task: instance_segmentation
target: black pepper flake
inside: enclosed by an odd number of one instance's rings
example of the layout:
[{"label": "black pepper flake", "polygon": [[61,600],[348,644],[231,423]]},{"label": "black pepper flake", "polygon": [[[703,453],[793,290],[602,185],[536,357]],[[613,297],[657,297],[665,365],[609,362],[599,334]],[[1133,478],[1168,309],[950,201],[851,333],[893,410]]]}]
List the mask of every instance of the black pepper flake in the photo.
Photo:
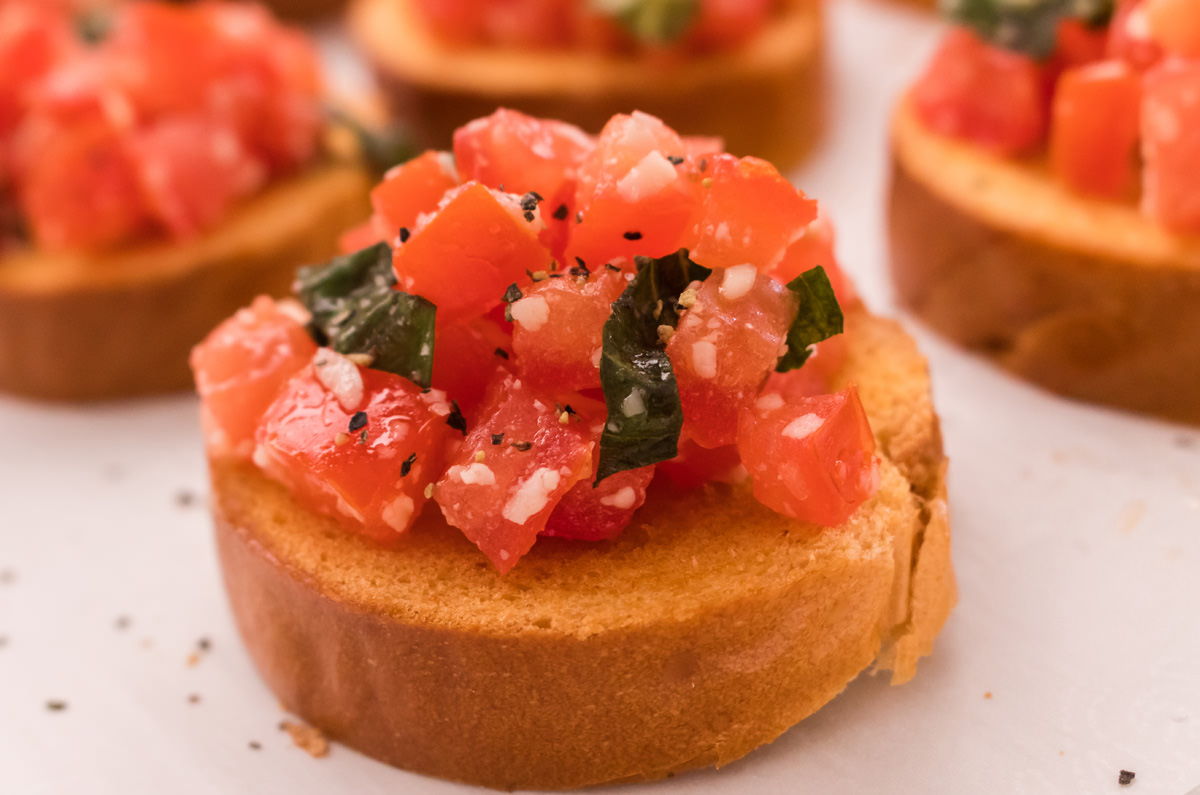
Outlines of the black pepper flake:
[{"label": "black pepper flake", "polygon": [[57,700],[48,700],[45,705],[48,711],[57,712],[63,711],[67,708],[67,704],[65,701]]},{"label": "black pepper flake", "polygon": [[503,441],[504,437],[504,433],[497,434],[491,434],[491,441],[493,445],[500,445]]},{"label": "black pepper flake", "polygon": [[605,268],[611,271],[617,272],[621,271],[619,267],[611,263],[606,263]]},{"label": "black pepper flake", "polygon": [[465,437],[467,428],[467,423],[456,401],[452,400],[451,403],[452,408],[451,412],[447,418],[446,422],[452,429],[459,430]]},{"label": "black pepper flake", "polygon": [[702,158],[698,164],[698,168],[700,172],[706,171],[708,166],[708,158]]},{"label": "black pepper flake", "polygon": [[681,156],[667,156],[667,160],[673,165],[677,166],[683,164],[685,159]]},{"label": "black pepper flake", "polygon": [[401,464],[400,469],[400,475],[403,477],[408,475],[417,460],[417,456],[415,452],[409,455]]},{"label": "black pepper flake", "polygon": [[495,355],[505,360],[509,360],[509,353],[502,348],[497,347],[494,352]]},{"label": "black pepper flake", "polygon": [[368,430],[364,427],[359,435],[358,444],[366,444],[368,437]]},{"label": "black pepper flake", "polygon": [[523,214],[524,218],[527,222],[531,222],[535,220],[535,214],[531,210],[526,210]]},{"label": "black pepper flake", "polygon": [[543,198],[533,190],[524,194],[520,200],[520,205],[521,209],[529,213],[537,208],[539,203]]},{"label": "black pepper flake", "polygon": [[1119,771],[1118,782],[1121,786],[1126,786],[1132,783],[1136,775],[1135,772],[1122,769]]},{"label": "black pepper flake", "polygon": [[362,411],[358,411],[352,415],[349,421],[348,429],[351,434],[365,428],[368,422],[368,416],[366,412]]},{"label": "black pepper flake", "polygon": [[582,211],[577,211],[575,217],[575,222],[580,225],[583,221],[583,215]]},{"label": "black pepper flake", "polygon": [[398,234],[399,241],[402,243],[406,243],[409,239],[411,235],[410,230],[406,227],[400,227]]},{"label": "black pepper flake", "polygon": [[522,298],[523,294],[515,282],[508,286],[503,294],[502,299],[506,304],[510,304]]},{"label": "black pepper flake", "polygon": [[511,446],[519,451],[527,451],[532,448],[533,445],[532,442],[526,441],[520,441],[518,442],[512,442]]},{"label": "black pepper flake", "polygon": [[247,744],[249,748],[256,751],[261,750],[262,746],[258,741],[251,741]]},{"label": "black pepper flake", "polygon": [[555,220],[561,221],[566,219],[569,212],[568,206],[564,203],[559,205],[553,213],[552,216]]},{"label": "black pepper flake", "polygon": [[643,236],[641,232],[635,231],[628,231],[623,234],[623,237],[627,240],[634,241],[641,240]]}]

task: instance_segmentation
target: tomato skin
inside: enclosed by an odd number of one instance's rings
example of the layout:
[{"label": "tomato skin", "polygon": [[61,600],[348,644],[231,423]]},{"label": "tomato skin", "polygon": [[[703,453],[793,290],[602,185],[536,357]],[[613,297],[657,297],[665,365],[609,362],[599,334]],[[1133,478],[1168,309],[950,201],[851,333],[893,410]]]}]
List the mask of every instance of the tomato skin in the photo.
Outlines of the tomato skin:
[{"label": "tomato skin", "polygon": [[700,5],[698,16],[687,34],[686,43],[693,49],[701,51],[716,51],[732,49],[747,41],[764,26],[772,10],[774,0],[704,0]]},{"label": "tomato skin", "polygon": [[819,266],[823,268],[828,278],[841,306],[845,308],[861,302],[852,282],[848,279],[840,266],[835,253],[835,234],[834,227],[825,216],[819,214],[787,248],[779,260],[766,273],[782,284],[786,285],[805,272]]},{"label": "tomato skin", "polygon": [[683,432],[702,447],[715,448],[735,443],[739,413],[751,404],[778,360],[798,304],[793,294],[777,282],[746,265],[716,272],[695,290],[695,303],[683,314],[666,348],[675,372],[684,416]]},{"label": "tomato skin", "polygon": [[1113,60],[1067,70],[1060,78],[1054,101],[1049,150],[1052,173],[1078,193],[1116,199],[1127,194],[1133,189],[1137,175],[1137,151],[1141,94],[1141,76],[1123,62]]},{"label": "tomato skin", "polygon": [[789,246],[817,216],[817,204],[794,187],[768,162],[752,157],[739,158],[725,153],[709,157],[710,166],[701,189],[703,199],[695,222],[680,243],[697,263],[710,268],[725,268],[750,262],[764,272],[780,260]]},{"label": "tomato skin", "polygon": [[1174,62],[1169,61],[1144,75],[1141,122],[1143,163],[1143,212],[1173,232],[1188,234],[1200,232],[1200,185],[1195,178],[1200,169],[1200,62]]},{"label": "tomato skin", "polygon": [[2,3],[0,7],[0,161],[4,160],[3,151],[4,138],[15,128],[28,106],[31,92],[39,80],[55,66],[74,53],[77,47],[69,33],[67,17],[61,10],[32,3]]},{"label": "tomato skin", "polygon": [[47,137],[32,157],[23,163],[18,189],[21,208],[37,245],[47,250],[88,249],[104,248],[136,236],[151,228],[149,212],[143,197],[133,156],[122,137],[104,122],[79,125]]},{"label": "tomato skin", "polygon": [[[450,410],[438,393],[426,393],[402,376],[360,367],[363,399],[349,410],[321,380],[318,370],[335,353],[324,350],[286,383],[264,414],[256,436],[255,463],[271,477],[289,486],[297,500],[312,510],[347,520],[365,536],[385,542],[408,530],[426,501],[425,491],[442,470],[444,453],[451,431],[445,419]],[[357,410],[366,413],[366,424],[352,432],[348,429]]]},{"label": "tomato skin", "polygon": [[1161,45],[1149,35],[1150,25],[1146,17],[1146,11],[1143,0],[1118,0],[1112,21],[1109,26],[1108,56],[1122,59],[1136,70],[1145,71],[1156,65],[1163,58],[1163,50]]},{"label": "tomato skin", "polygon": [[508,284],[527,280],[526,271],[545,269],[553,257],[538,240],[539,227],[536,211],[532,222],[512,213],[517,197],[495,193],[479,183],[467,183],[455,193],[448,194],[446,203],[426,224],[413,232],[411,238],[394,249],[393,264],[401,290],[426,297],[438,307],[438,320],[450,323],[481,315],[500,303]]},{"label": "tomato skin", "polygon": [[598,365],[604,326],[611,314],[611,305],[628,285],[623,273],[603,269],[585,279],[569,275],[536,283],[525,289],[523,298],[512,305],[511,310],[514,319],[512,344],[517,368],[522,376],[537,387],[553,391],[595,389],[601,387]]},{"label": "tomato skin", "polygon": [[1143,4],[1144,12],[1151,37],[1160,44],[1168,54],[1190,58],[1200,58],[1200,11],[1193,0],[1146,0]]},{"label": "tomato skin", "polygon": [[[564,424],[554,398],[537,392],[516,376],[501,371],[489,386],[477,423],[470,429],[459,452],[453,456],[435,489],[435,497],[448,524],[460,529],[482,551],[502,574],[508,571],[532,547],[557,504],[574,485],[591,474],[593,451],[590,429],[579,419],[569,417]],[[513,442],[529,446],[519,449]]]},{"label": "tomato skin", "polygon": [[1055,71],[1085,65],[1105,59],[1109,36],[1107,27],[1090,27],[1078,19],[1068,18],[1060,22],[1056,38],[1056,51],[1052,57],[1053,63],[1051,68]]},{"label": "tomato skin", "polygon": [[758,500],[775,511],[808,522],[831,527],[844,523],[876,488],[878,477],[874,438],[856,390],[853,386],[841,393],[808,397],[786,403],[781,395],[766,393],[740,415],[737,444],[743,463],[753,478],[753,491]]},{"label": "tomato skin", "polygon": [[913,89],[912,97],[916,111],[927,126],[937,133],[965,140],[1000,155],[1017,155],[1037,147],[1043,140],[1048,124],[1048,80],[1044,69],[1028,57],[991,46],[967,29],[955,28],[948,33],[927,69]]},{"label": "tomato skin", "polygon": [[390,169],[379,184],[371,191],[370,198],[375,216],[373,220],[376,229],[383,231],[385,236],[380,239],[392,239],[401,228],[414,229],[421,214],[435,211],[446,192],[459,185],[459,181],[448,165],[446,157],[440,152],[428,151],[418,157]]},{"label": "tomato skin", "polygon": [[202,423],[209,452],[215,456],[249,459],[253,451],[255,435],[260,419],[286,381],[311,362],[317,347],[293,313],[282,310],[274,300],[260,295],[249,307],[240,310],[213,330],[191,353],[190,360],[201,402]]},{"label": "tomato skin", "polygon": [[702,447],[690,438],[682,437],[678,447],[678,452],[675,458],[658,464],[655,470],[668,478],[677,488],[687,490],[696,489],[711,481],[736,482],[738,473],[745,473],[741,468],[741,459],[735,444],[712,448]]},{"label": "tomato skin", "polygon": [[472,423],[476,418],[492,373],[498,367],[507,367],[513,348],[512,337],[502,325],[487,317],[481,317],[455,324],[438,322],[435,333],[432,387],[446,392],[449,398],[456,401],[467,420]]}]

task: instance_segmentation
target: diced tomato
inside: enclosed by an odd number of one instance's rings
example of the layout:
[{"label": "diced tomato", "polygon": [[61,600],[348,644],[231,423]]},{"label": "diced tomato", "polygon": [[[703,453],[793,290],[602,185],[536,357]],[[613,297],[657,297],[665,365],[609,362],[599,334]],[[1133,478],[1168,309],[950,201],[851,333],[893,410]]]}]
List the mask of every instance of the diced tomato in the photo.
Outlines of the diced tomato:
[{"label": "diced tomato", "polygon": [[735,443],[739,412],[753,403],[756,395],[777,362],[798,306],[795,297],[779,283],[760,273],[750,264],[716,272],[695,289],[695,300],[682,317],[666,348],[675,372],[684,415],[684,433],[704,447],[718,447]]},{"label": "diced tomato", "polygon": [[687,34],[687,43],[696,50],[706,51],[727,50],[744,43],[762,28],[776,5],[773,0],[705,0],[699,4],[698,16]]},{"label": "diced tomato", "polygon": [[489,0],[414,0],[413,8],[438,39],[449,44],[460,45],[476,43],[483,40],[484,32],[481,11]]},{"label": "diced tomato", "polygon": [[423,226],[414,231],[410,239],[395,248],[393,263],[402,290],[424,296],[437,306],[439,322],[451,323],[481,315],[501,302],[506,287],[513,282],[527,280],[526,271],[544,270],[553,258],[538,240],[540,226],[537,211],[530,211],[533,221],[526,220],[515,196],[493,191],[477,183],[469,183],[447,196],[444,206]]},{"label": "diced tomato", "polygon": [[1200,58],[1200,8],[1194,0],[1145,0],[1143,7],[1151,38],[1158,42],[1169,54],[1190,58]]},{"label": "diced tomato", "polygon": [[486,317],[481,317],[455,324],[449,324],[438,321],[435,337],[432,384],[435,388],[445,391],[450,399],[456,400],[468,421],[474,421],[493,371],[510,360],[513,348],[512,338],[498,323]]},{"label": "diced tomato", "polygon": [[350,253],[361,250],[370,246],[388,239],[389,233],[377,223],[378,217],[373,215],[370,219],[342,233],[338,240],[338,248],[341,253]]},{"label": "diced tomato", "polygon": [[693,489],[698,488],[711,481],[733,482],[737,480],[736,475],[741,465],[741,460],[735,444],[712,448],[701,447],[691,439],[685,437],[679,442],[676,458],[657,464],[656,472],[664,475],[677,487],[683,489]]},{"label": "diced tomato", "polygon": [[420,214],[435,212],[446,192],[457,186],[459,182],[445,154],[430,150],[418,157],[389,169],[382,182],[371,191],[371,202],[376,218],[376,228],[386,230],[384,239],[391,239],[401,228],[414,229]]},{"label": "diced tomato", "polygon": [[190,361],[201,400],[201,413],[207,446],[211,454],[249,459],[253,451],[255,434],[261,418],[286,381],[311,362],[317,348],[294,312],[282,308],[272,299],[261,295],[247,308],[243,308],[212,331],[191,353]]},{"label": "diced tomato", "polygon": [[598,367],[604,325],[611,314],[611,305],[628,285],[623,273],[604,269],[589,276],[568,275],[558,279],[547,279],[525,288],[524,297],[512,304],[511,309],[514,325],[512,344],[518,370],[523,377],[539,388],[556,391],[600,388]]},{"label": "diced tomato", "polygon": [[150,227],[149,214],[142,195],[134,161],[125,142],[105,123],[76,126],[47,138],[24,163],[19,188],[22,211],[38,245],[50,250],[103,248],[123,241]]},{"label": "diced tomato", "polygon": [[821,215],[806,227],[800,235],[790,244],[780,260],[766,272],[784,286],[813,267],[820,266],[825,270],[840,304],[844,308],[860,300],[851,281],[844,274],[835,255],[835,232],[833,226],[825,216]]},{"label": "diced tomato", "polygon": [[1141,76],[1122,61],[1113,60],[1067,70],[1060,79],[1054,102],[1050,141],[1050,162],[1054,174],[1072,189],[1085,194],[1115,198],[1125,195],[1133,188],[1137,172]]},{"label": "diced tomato", "polygon": [[210,227],[226,214],[234,202],[259,190],[267,180],[267,167],[246,148],[234,129],[221,125],[201,116],[178,116],[141,129],[130,137],[131,146],[137,153],[135,164],[148,208],[157,221],[176,238],[191,237]]},{"label": "diced tomato", "polygon": [[62,10],[35,3],[0,3],[0,143],[16,125],[23,114],[38,80],[75,51],[76,45],[69,34],[68,17]]},{"label": "diced tomato", "polygon": [[[614,538],[628,525],[633,515],[645,501],[647,489],[655,474],[655,465],[617,472],[594,485],[592,477],[584,478],[568,491],[552,512],[541,535],[588,541],[596,541]],[[589,430],[593,444],[592,473],[599,470],[599,445],[606,418],[606,410],[603,401],[577,396],[570,401],[574,416],[578,416]]]},{"label": "diced tomato", "polygon": [[[444,450],[452,432],[445,419],[451,410],[438,391],[425,393],[409,380],[383,371],[359,368],[332,351],[320,350],[309,365],[288,381],[264,414],[256,438],[255,463],[270,476],[288,485],[298,501],[313,510],[348,520],[370,538],[386,541],[407,530],[423,508],[426,488],[442,472]],[[349,386],[345,373],[355,373],[358,401],[347,407],[344,392]],[[335,384],[328,373],[334,367],[347,371],[336,374],[341,381]]]},{"label": "diced tomato", "polygon": [[787,401],[792,402],[800,398],[828,393],[831,389],[835,377],[844,369],[848,353],[846,335],[840,334],[827,339],[813,346],[809,357],[802,367],[784,372],[771,372],[760,394],[774,392],[782,395]]},{"label": "diced tomato", "polygon": [[722,268],[748,263],[765,272],[780,259],[791,242],[803,234],[805,227],[817,217],[817,205],[788,182],[770,163],[754,157],[739,158],[726,154],[712,155],[702,193],[703,197],[697,220],[681,241],[682,246],[690,249],[691,258],[705,267]]},{"label": "diced tomato", "polygon": [[591,474],[593,453],[590,429],[580,419],[567,415],[568,422],[561,422],[564,412],[552,398],[536,392],[514,375],[501,372],[489,387],[478,421],[472,428],[435,488],[435,497],[448,524],[458,528],[481,549],[501,573],[508,572],[533,545],[557,504],[574,485]]},{"label": "diced tomato", "polygon": [[991,46],[966,28],[954,28],[946,36],[927,69],[915,85],[912,96],[916,110],[925,124],[937,133],[966,140],[1002,155],[1020,154],[1042,143],[1048,123],[1048,80],[1042,67],[1026,56]]},{"label": "diced tomato", "polygon": [[1108,42],[1108,30],[1106,26],[1090,27],[1077,18],[1068,18],[1061,21],[1058,28],[1052,70],[1057,71],[1073,67],[1082,66],[1102,60],[1106,57]]},{"label": "diced tomato", "polygon": [[878,480],[874,438],[855,387],[839,393],[805,398],[789,403],[776,393],[765,393],[740,415],[737,444],[743,463],[753,478],[753,493],[759,501],[776,511],[801,520],[827,526],[836,526],[846,521],[875,490]]},{"label": "diced tomato", "polygon": [[657,118],[635,111],[631,116],[615,115],[605,126],[597,140],[597,145],[580,166],[576,197],[581,219],[571,232],[572,237],[566,252],[568,259],[581,258],[592,271],[619,258],[632,259],[635,255],[662,256],[678,249],[680,239],[699,205],[698,185],[686,178],[672,158],[684,159],[685,147],[678,135]]},{"label": "diced tomato", "polygon": [[1117,0],[1117,5],[1109,29],[1108,55],[1123,60],[1135,69],[1143,71],[1149,69],[1159,62],[1163,56],[1162,46],[1150,35],[1150,25],[1146,15],[1144,0]]},{"label": "diced tomato", "polygon": [[580,164],[596,145],[594,139],[575,126],[559,121],[537,119],[518,112],[501,108],[488,117],[475,120],[458,129],[454,136],[454,154],[462,180],[476,180],[486,186],[517,194],[535,193],[542,198],[542,214],[548,228],[542,242],[561,260],[570,230],[574,223],[576,176]]},{"label": "diced tomato", "polygon": [[1166,63],[1145,75],[1141,116],[1143,167],[1143,208],[1146,213],[1172,231],[1183,233],[1200,233],[1200,184],[1194,176],[1200,173],[1200,62]]}]

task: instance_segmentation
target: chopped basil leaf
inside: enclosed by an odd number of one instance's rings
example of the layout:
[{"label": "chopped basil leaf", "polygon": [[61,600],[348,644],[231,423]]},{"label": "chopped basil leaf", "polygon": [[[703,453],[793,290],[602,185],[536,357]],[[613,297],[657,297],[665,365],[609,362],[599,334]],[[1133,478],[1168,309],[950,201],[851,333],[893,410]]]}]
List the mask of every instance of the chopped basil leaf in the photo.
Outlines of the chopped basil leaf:
[{"label": "chopped basil leaf", "polygon": [[366,165],[375,173],[382,175],[395,165],[406,162],[416,156],[419,152],[409,130],[401,125],[393,123],[380,127],[372,128],[350,115],[335,108],[327,108],[326,112],[331,122],[348,130],[354,135],[361,156]]},{"label": "chopped basil leaf", "polygon": [[776,371],[785,372],[801,367],[811,355],[811,346],[843,331],[843,314],[827,274],[821,266],[816,266],[797,277],[787,284],[787,288],[795,294],[799,300],[798,312],[787,333],[787,350],[777,363]]},{"label": "chopped basil leaf", "polygon": [[675,253],[656,259],[636,257],[637,274],[612,306],[612,313],[604,325],[600,370],[601,384],[607,408],[607,419],[601,439],[596,483],[613,474],[670,459],[675,456],[683,418],[676,379],[658,330],[663,324],[675,328],[679,319],[678,297],[691,282],[705,280],[712,271],[691,261],[684,248]]},{"label": "chopped basil leaf", "polygon": [[973,30],[989,43],[1039,59],[1047,58],[1054,52],[1059,24],[1065,19],[1076,18],[1089,25],[1096,26],[1106,24],[1113,14],[1114,0],[942,0],[942,10],[948,18]]},{"label": "chopped basil leaf", "polygon": [[391,250],[387,243],[379,243],[360,251],[336,258],[328,264],[301,268],[293,289],[312,314],[310,331],[316,341],[344,354],[366,354],[372,357],[371,367],[404,376],[423,388],[431,385],[436,307],[424,298],[395,290],[396,279],[391,266]]},{"label": "chopped basil leaf", "polygon": [[596,10],[614,19],[633,37],[648,44],[667,44],[679,39],[691,25],[699,12],[700,0],[590,0],[590,5]]}]

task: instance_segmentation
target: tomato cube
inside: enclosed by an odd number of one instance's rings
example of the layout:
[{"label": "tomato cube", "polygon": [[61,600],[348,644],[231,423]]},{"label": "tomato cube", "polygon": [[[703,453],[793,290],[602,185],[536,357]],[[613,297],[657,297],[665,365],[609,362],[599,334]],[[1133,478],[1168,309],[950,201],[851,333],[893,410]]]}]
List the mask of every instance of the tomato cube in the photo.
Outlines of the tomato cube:
[{"label": "tomato cube", "polygon": [[1168,54],[1189,58],[1200,58],[1200,8],[1194,0],[1145,0],[1142,6],[1150,35]]},{"label": "tomato cube", "polygon": [[376,228],[386,230],[384,239],[391,239],[403,228],[414,229],[420,214],[434,212],[447,191],[457,186],[459,182],[449,158],[443,153],[428,151],[418,157],[390,169],[381,183],[372,190],[370,198],[375,215]]},{"label": "tomato cube", "polygon": [[1200,233],[1200,185],[1193,176],[1200,172],[1200,63],[1194,62],[1166,63],[1146,74],[1143,86],[1141,120],[1143,171],[1143,208],[1146,213],[1172,231],[1183,233]]},{"label": "tomato cube", "polygon": [[1054,102],[1050,141],[1050,160],[1053,173],[1070,188],[1081,193],[1112,198],[1125,196],[1133,187],[1137,173],[1141,76],[1122,61],[1113,60],[1067,70],[1060,78]]}]

